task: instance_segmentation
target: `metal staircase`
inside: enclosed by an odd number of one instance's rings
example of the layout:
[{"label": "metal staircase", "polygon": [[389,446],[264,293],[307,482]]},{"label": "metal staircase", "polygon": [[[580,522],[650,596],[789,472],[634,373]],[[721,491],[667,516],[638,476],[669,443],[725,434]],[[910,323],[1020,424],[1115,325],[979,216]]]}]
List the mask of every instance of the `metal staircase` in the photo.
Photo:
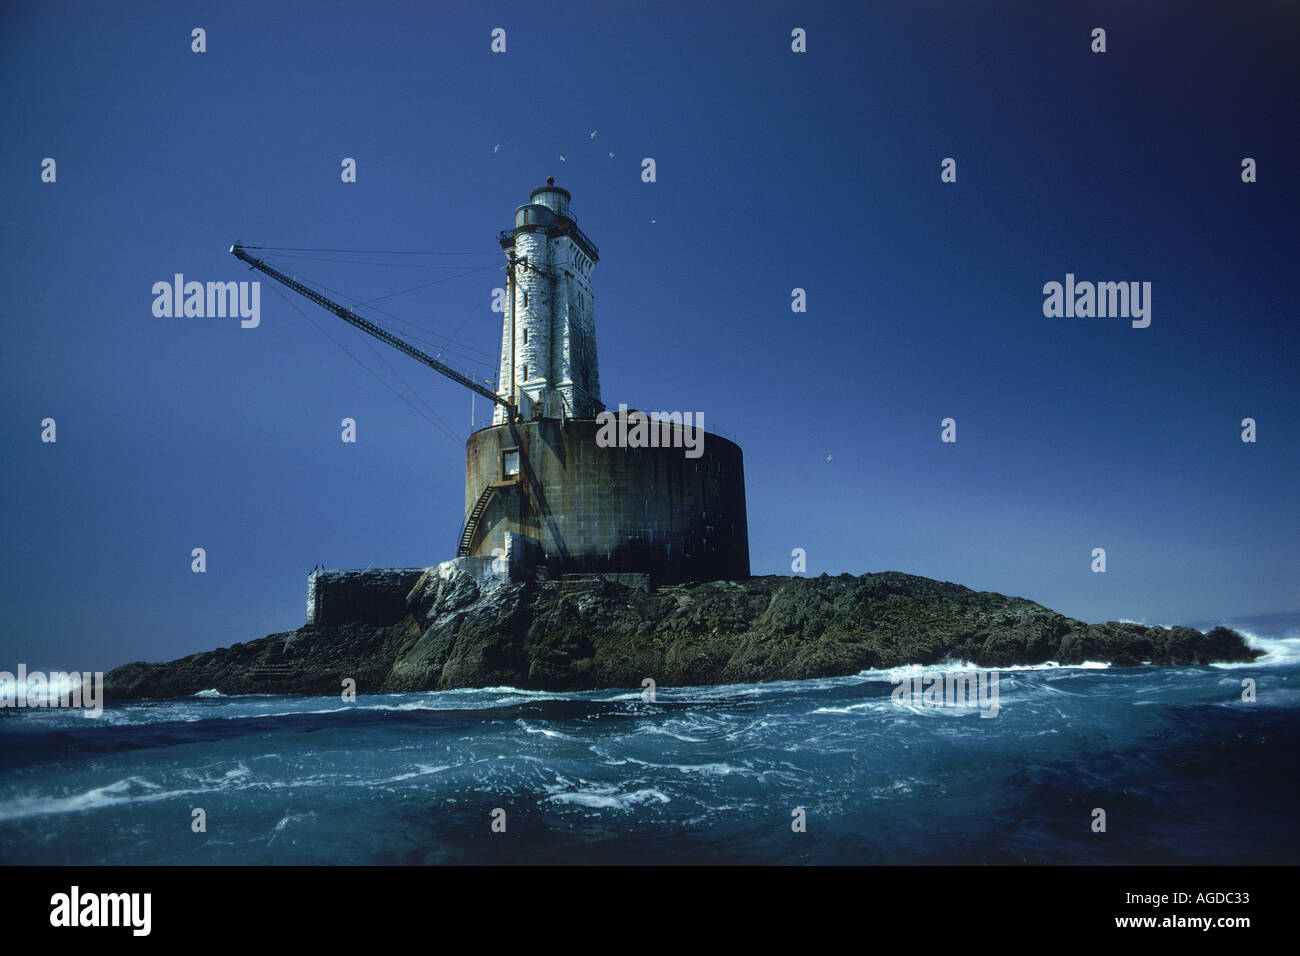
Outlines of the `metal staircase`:
[{"label": "metal staircase", "polygon": [[469,556],[470,548],[480,520],[496,489],[495,483],[490,483],[484,490],[471,510],[464,527],[456,553],[458,557]]}]

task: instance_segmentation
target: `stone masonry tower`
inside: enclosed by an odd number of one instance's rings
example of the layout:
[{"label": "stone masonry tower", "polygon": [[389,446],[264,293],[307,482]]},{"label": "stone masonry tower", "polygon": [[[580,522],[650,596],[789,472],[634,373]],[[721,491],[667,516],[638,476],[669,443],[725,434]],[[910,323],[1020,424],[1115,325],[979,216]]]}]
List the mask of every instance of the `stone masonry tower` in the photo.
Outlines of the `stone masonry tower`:
[{"label": "stone masonry tower", "polygon": [[[516,403],[522,418],[591,419],[605,408],[600,398],[591,274],[598,260],[598,249],[579,228],[569,209],[571,194],[548,178],[546,185],[532,190],[529,203],[516,208],[514,230],[500,233],[500,241],[508,260],[506,309],[503,325],[498,394]],[[504,424],[504,407],[496,407],[492,424]]]}]

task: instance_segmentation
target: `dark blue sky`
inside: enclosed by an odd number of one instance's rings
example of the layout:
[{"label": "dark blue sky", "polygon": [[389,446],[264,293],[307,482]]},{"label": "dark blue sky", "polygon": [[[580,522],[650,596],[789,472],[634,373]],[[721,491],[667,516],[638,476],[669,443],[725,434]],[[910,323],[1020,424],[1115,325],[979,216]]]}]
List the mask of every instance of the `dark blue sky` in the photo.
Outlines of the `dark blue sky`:
[{"label": "dark blue sky", "polygon": [[[1024,596],[1086,620],[1125,618],[1160,623],[1297,609],[1297,414],[1297,16],[1294,4],[663,4],[342,5],[273,3],[7,4],[0,13],[2,281],[3,599],[0,664],[101,670],[131,659],[166,659],[299,626],[310,567],[421,566],[451,557],[461,525],[469,393],[395,352],[382,352],[400,381],[352,329],[304,301],[309,316],[397,390],[407,381],[457,432],[448,439],[263,283],[261,327],[241,330],[237,319],[154,318],[153,282],[258,279],[227,253],[229,244],[469,254],[401,259],[442,269],[278,260],[357,300],[490,266],[377,304],[405,320],[464,344],[458,364],[491,377],[501,329],[489,297],[502,278],[496,233],[548,174],[573,192],[573,211],[602,254],[593,278],[603,398],[612,405],[699,412],[743,444],[754,573],[789,573],[792,548],[806,548],[809,574],[895,569]],[[1045,319],[1041,286],[1070,272],[1082,280],[1152,282],[1152,326],[1134,330],[1125,319]],[[341,418],[358,420],[358,444],[339,441]],[[190,573],[191,548],[207,548],[207,574]],[[1089,52],[1094,26],[1108,29],[1108,53]],[[941,444],[939,421],[957,419],[958,443]],[[1258,420],[1258,443],[1240,442],[1242,417]],[[340,183],[342,158],[358,160],[358,183]],[[40,442],[42,418],[57,419],[58,444]],[[792,28],[808,30],[808,53],[790,52]],[[208,53],[191,53],[191,28],[206,28]],[[942,158],[958,160],[958,182],[940,183]],[[507,53],[489,52],[492,28],[507,29]],[[1244,156],[1258,160],[1258,183],[1240,182]],[[1090,572],[1092,548],[1107,549],[1108,573]],[[790,312],[792,288],[807,289],[808,312]],[[641,158],[656,159],[658,182],[641,182]],[[43,158],[57,160],[57,183],[40,182]]]}]

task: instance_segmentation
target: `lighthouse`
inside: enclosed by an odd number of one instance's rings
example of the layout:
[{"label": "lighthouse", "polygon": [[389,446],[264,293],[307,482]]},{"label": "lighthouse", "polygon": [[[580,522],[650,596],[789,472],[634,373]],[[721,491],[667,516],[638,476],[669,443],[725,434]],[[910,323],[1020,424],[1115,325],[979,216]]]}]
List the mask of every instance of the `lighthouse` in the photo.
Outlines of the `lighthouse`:
[{"label": "lighthouse", "polygon": [[[497,235],[507,262],[507,288],[497,387],[462,373],[253,254],[236,241],[230,254],[362,331],[495,403],[493,424],[474,431],[466,441],[465,519],[454,559],[437,567],[462,564],[484,575],[556,577],[627,576],[659,583],[748,578],[750,570],[742,451],[736,442],[705,430],[703,412],[643,412],[618,401],[617,431],[601,397],[596,345],[592,273],[600,255],[570,210],[571,193],[550,178],[515,210],[514,227]],[[309,578],[308,621],[313,624],[363,620],[391,624],[406,610],[405,597],[425,568],[326,572],[318,567]]]},{"label": "lighthouse", "polygon": [[[606,406],[601,402],[595,332],[592,275],[599,251],[579,227],[570,209],[571,194],[548,177],[545,185],[532,190],[528,203],[516,208],[514,229],[501,233],[499,239],[507,258],[507,290],[497,394],[519,408],[522,419],[591,419]],[[496,405],[493,425],[506,424],[506,407]]]},{"label": "lighthouse", "polygon": [[600,416],[605,410],[598,371],[592,274],[600,254],[570,211],[571,194],[550,178],[515,209],[513,228],[498,235],[507,263],[507,293],[503,321],[496,410],[493,423],[470,434],[466,444],[465,518],[457,551],[458,558],[483,559],[505,555],[512,567],[517,557],[549,575],[638,574],[660,582],[746,578],[750,574],[742,451],[736,443],[698,427],[700,442],[687,450],[680,446],[602,441]]}]

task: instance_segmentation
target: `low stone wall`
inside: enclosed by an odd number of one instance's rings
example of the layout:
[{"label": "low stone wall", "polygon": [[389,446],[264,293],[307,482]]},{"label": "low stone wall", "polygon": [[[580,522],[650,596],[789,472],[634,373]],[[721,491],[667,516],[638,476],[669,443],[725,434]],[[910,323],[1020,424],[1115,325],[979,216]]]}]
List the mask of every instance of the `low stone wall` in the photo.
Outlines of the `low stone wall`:
[{"label": "low stone wall", "polygon": [[508,583],[517,583],[531,578],[543,560],[539,542],[515,533],[506,533],[503,548],[495,555],[456,558],[428,568],[316,569],[308,577],[306,620],[307,625],[326,626],[356,623],[378,626],[387,626],[399,622],[408,612],[406,597],[428,571],[432,579],[447,578],[456,573],[468,574],[482,590]]},{"label": "low stone wall", "polygon": [[307,625],[328,626],[354,622],[386,627],[401,620],[407,613],[405,598],[426,568],[382,568],[360,570],[316,569],[308,577],[306,619]]}]

